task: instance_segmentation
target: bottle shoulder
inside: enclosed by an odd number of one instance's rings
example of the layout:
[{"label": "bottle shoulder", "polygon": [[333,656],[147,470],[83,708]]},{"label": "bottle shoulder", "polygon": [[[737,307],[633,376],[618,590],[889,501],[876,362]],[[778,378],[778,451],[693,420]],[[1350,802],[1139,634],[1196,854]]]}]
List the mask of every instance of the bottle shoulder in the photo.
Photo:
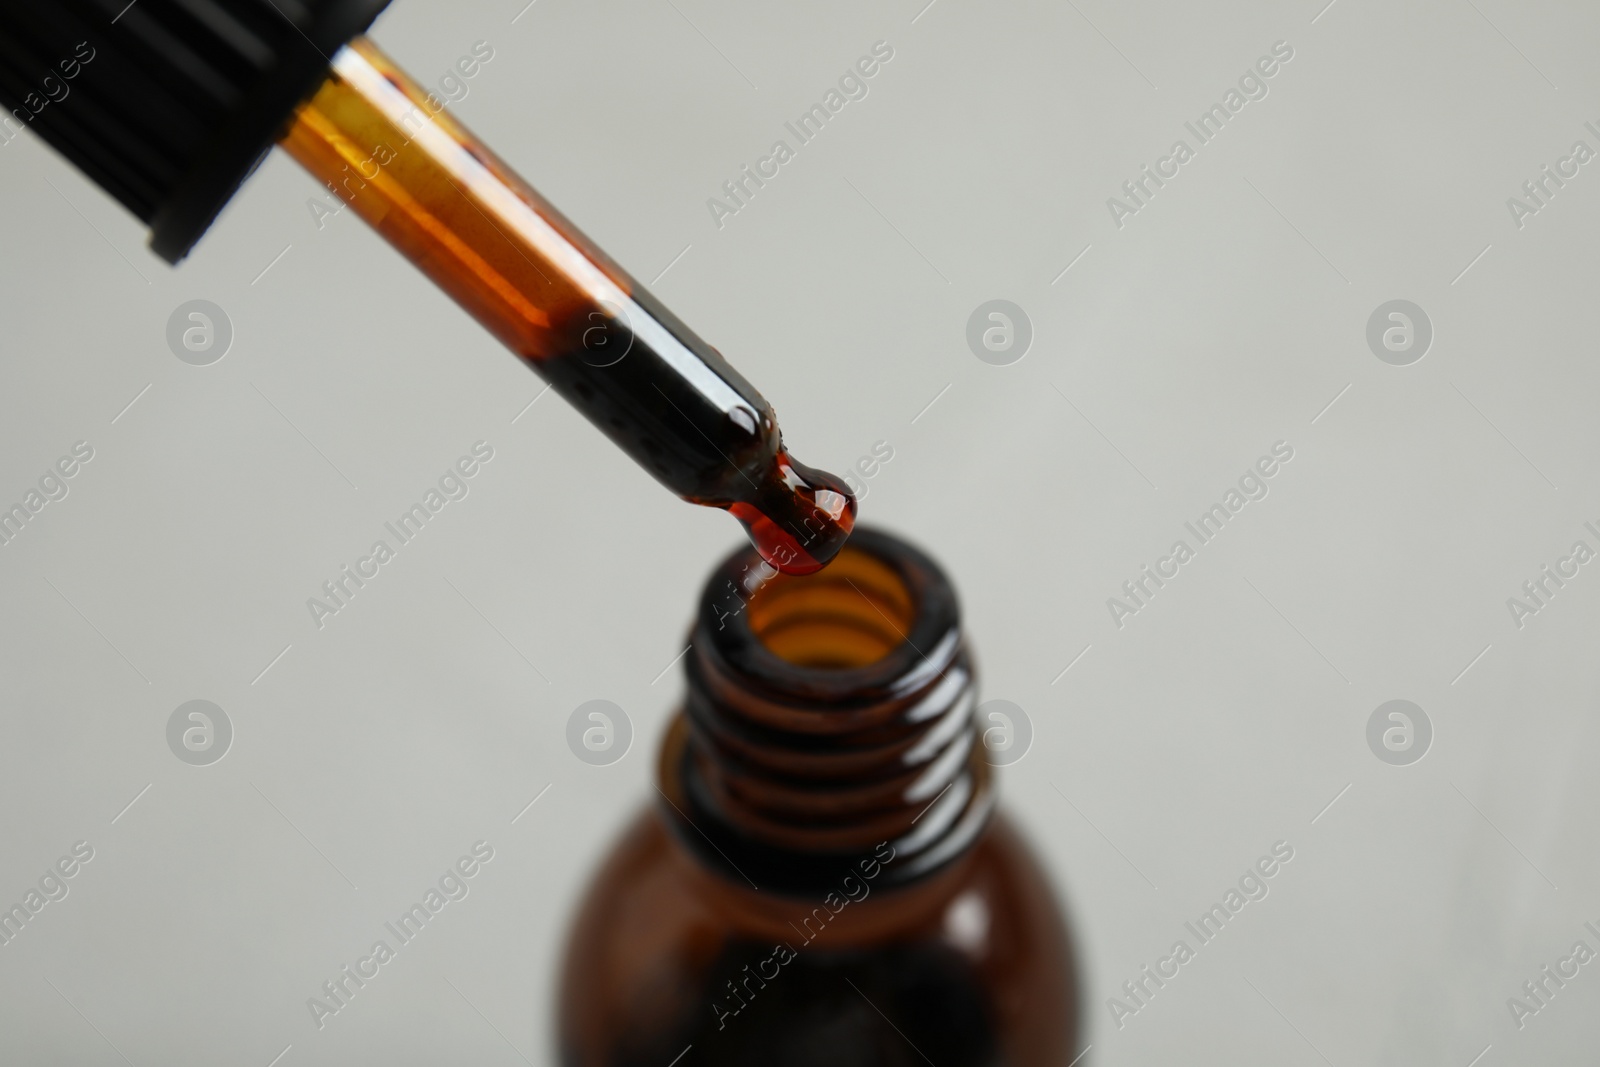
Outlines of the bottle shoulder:
[{"label": "bottle shoulder", "polygon": [[[636,818],[603,864],[579,907],[562,980],[562,1041],[575,1047],[612,1047],[617,1028],[665,1035],[721,1034],[743,1013],[771,1016],[784,1005],[803,1018],[816,998],[851,992],[841,975],[901,1006],[900,1025],[921,1026],[928,1040],[967,1042],[976,1062],[996,1062],[978,1050],[1013,1049],[997,1062],[1049,1064],[1076,1039],[1077,981],[1072,943],[1054,894],[1026,842],[1001,813],[966,854],[939,871],[908,885],[880,888],[865,870],[841,870],[836,889],[806,897],[770,894],[704,866],[653,807]],[[919,1019],[911,1004],[944,1003],[944,1019]],[[609,1065],[628,1061],[605,1056],[568,1061]],[[754,1027],[739,1026],[743,1036],[728,1048],[754,1041]],[[760,1028],[775,1034],[784,1030],[776,1016]]]}]

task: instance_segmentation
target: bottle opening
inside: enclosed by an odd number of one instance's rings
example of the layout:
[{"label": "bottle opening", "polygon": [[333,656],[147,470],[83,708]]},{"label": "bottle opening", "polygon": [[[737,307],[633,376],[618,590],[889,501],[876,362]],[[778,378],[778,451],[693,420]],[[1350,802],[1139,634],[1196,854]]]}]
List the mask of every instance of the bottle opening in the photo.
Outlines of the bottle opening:
[{"label": "bottle opening", "polygon": [[807,576],[777,574],[766,582],[751,598],[747,611],[751,631],[767,649],[791,665],[820,670],[850,670],[879,662],[906,641],[917,611],[910,589],[897,571],[869,553],[847,545],[827,569]]}]

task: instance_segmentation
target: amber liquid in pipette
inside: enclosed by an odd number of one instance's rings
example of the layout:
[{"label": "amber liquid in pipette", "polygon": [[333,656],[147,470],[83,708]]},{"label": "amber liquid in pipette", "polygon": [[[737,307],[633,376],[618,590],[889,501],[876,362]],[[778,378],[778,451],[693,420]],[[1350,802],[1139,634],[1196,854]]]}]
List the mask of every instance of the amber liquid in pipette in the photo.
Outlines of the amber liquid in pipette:
[{"label": "amber liquid in pipette", "polygon": [[841,479],[793,460],[786,451],[772,408],[749,382],[622,270],[380,52],[369,40],[358,39],[335,55],[331,77],[299,111],[280,144],[666,487],[686,500],[727,510],[742,523],[762,557],[785,574],[808,574],[828,564],[847,539],[855,521],[856,499]]}]

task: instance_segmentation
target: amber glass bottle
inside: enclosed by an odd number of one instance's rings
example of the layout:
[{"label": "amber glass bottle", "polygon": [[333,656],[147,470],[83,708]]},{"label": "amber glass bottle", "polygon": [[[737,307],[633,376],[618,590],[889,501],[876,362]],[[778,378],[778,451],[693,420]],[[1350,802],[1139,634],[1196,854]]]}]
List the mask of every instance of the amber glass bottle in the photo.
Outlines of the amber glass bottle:
[{"label": "amber glass bottle", "polygon": [[1074,961],[1067,929],[1047,881],[1016,831],[995,810],[994,783],[974,721],[975,681],[953,589],[939,567],[915,548],[880,531],[861,529],[827,569],[804,578],[777,574],[746,548],[714,571],[701,600],[686,662],[688,693],[659,754],[659,803],[641,814],[602,866],[582,900],[567,946],[559,1010],[560,1060],[569,1067],[884,1065],[1064,1067],[1081,1051]]}]

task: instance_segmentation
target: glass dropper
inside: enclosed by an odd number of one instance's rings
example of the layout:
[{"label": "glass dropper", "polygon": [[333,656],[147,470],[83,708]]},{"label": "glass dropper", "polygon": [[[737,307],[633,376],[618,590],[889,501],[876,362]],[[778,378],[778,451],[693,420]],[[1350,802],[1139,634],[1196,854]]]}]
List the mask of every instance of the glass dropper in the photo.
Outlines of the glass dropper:
[{"label": "glass dropper", "polygon": [[420,87],[364,36],[335,53],[327,80],[297,112],[279,144],[673,493],[695,503],[727,509],[742,523],[764,560],[786,574],[806,574],[820,569],[839,551],[855,523],[856,499],[841,479],[798,463],[787,454],[773,409],[754,387],[453,118],[440,99]]}]

